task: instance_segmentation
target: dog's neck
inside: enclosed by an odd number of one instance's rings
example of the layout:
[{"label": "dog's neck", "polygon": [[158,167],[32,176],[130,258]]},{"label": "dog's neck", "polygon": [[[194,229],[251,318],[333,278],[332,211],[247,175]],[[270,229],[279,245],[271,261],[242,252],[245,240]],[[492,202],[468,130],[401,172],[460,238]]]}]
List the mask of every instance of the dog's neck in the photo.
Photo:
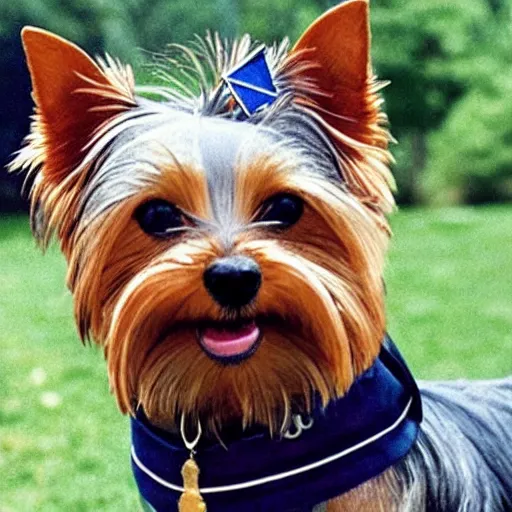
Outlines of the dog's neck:
[{"label": "dog's neck", "polygon": [[[310,418],[295,417],[296,429],[283,437],[273,439],[262,433],[253,432],[227,444],[227,449],[218,443],[198,445],[196,459],[201,471],[200,484],[209,512],[244,509],[246,500],[257,499],[265,501],[262,505],[264,510],[287,510],[301,505],[301,496],[291,490],[301,487],[310,501],[311,507],[346,492],[372,479],[402,458],[414,444],[421,418],[421,404],[417,388],[409,372],[390,341],[386,341],[382,351],[372,367],[359,377],[344,397],[333,401],[324,409],[317,407]],[[142,495],[156,501],[152,504],[158,509],[179,497],[182,488],[180,470],[190,454],[179,438],[155,430],[141,414],[132,423],[133,440],[132,453],[134,470]]]}]

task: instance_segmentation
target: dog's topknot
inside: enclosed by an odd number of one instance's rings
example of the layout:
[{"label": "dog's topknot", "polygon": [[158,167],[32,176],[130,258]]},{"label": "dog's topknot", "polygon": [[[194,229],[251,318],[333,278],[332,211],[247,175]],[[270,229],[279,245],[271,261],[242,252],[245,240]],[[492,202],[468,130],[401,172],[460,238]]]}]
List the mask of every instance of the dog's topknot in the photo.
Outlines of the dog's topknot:
[{"label": "dog's topknot", "polygon": [[[329,11],[308,29],[291,50],[288,39],[266,48],[266,60],[278,94],[276,101],[246,118],[222,80],[231,70],[238,67],[258,45],[247,34],[235,41],[222,40],[217,33],[208,33],[205,38],[198,37],[188,46],[170,45],[167,51],[155,56],[155,74],[164,85],[140,87],[137,91],[158,95],[175,108],[197,115],[220,117],[257,124],[292,126],[297,121],[315,128],[317,139],[329,139],[342,177],[351,191],[357,194],[363,202],[387,214],[395,206],[391,191],[395,185],[388,166],[393,162],[387,147],[392,139],[387,128],[387,115],[381,110],[382,102],[379,92],[388,83],[377,80],[371,69],[369,50],[368,6],[366,0],[352,0]],[[287,123],[278,123],[284,117]]]}]

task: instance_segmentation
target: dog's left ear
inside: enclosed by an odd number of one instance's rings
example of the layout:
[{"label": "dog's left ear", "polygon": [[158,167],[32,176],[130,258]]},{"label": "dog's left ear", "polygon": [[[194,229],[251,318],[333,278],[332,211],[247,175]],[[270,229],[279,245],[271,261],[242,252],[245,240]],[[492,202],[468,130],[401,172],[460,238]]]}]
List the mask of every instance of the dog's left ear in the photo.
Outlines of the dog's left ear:
[{"label": "dog's left ear", "polygon": [[384,211],[389,211],[395,203],[392,196],[393,181],[388,167],[393,159],[386,149],[391,138],[386,127],[387,118],[380,108],[382,101],[377,91],[384,85],[376,81],[372,71],[370,53],[369,0],[349,0],[329,10],[308,28],[293,48],[291,57],[303,65],[298,67],[300,80],[313,86],[308,98],[298,98],[297,102],[305,101],[305,106],[312,110],[338,149],[344,178],[350,190],[363,201]]}]

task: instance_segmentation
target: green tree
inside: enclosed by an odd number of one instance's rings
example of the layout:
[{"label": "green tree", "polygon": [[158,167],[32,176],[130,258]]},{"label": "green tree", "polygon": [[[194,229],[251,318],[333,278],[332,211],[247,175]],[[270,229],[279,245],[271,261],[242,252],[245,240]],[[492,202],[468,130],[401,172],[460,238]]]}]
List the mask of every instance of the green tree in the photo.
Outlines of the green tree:
[{"label": "green tree", "polygon": [[463,59],[472,59],[474,50],[485,36],[487,24],[492,15],[490,7],[482,0],[467,2],[463,0],[432,0],[428,2],[421,0],[411,0],[404,2],[397,0],[378,0],[373,4],[372,18],[374,39],[373,52],[376,69],[382,78],[391,80],[391,86],[384,91],[393,131],[403,146],[398,150],[399,160],[396,170],[401,200],[416,201],[420,196],[419,184],[428,159],[428,136],[440,126],[459,98],[465,94],[469,86],[465,76],[458,72],[457,62]]},{"label": "green tree", "polygon": [[454,73],[468,84],[468,91],[454,106],[444,124],[431,138],[431,156],[424,181],[425,193],[431,202],[444,204],[458,202],[485,202],[512,199],[512,99],[512,31],[510,2],[489,2],[493,15],[486,27],[486,31],[478,47],[474,48],[471,58],[462,59],[454,64]]}]

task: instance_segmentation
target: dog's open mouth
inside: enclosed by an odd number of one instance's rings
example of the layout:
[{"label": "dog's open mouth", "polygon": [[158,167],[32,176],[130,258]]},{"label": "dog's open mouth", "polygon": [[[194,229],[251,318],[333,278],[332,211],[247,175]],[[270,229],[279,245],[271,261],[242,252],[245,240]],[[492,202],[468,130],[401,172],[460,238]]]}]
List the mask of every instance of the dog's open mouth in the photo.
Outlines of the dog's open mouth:
[{"label": "dog's open mouth", "polygon": [[217,322],[206,325],[198,331],[198,335],[199,341],[204,351],[211,357],[225,363],[236,363],[252,355],[256,350],[261,338],[261,331],[257,324],[253,319],[248,321],[226,322]]}]

